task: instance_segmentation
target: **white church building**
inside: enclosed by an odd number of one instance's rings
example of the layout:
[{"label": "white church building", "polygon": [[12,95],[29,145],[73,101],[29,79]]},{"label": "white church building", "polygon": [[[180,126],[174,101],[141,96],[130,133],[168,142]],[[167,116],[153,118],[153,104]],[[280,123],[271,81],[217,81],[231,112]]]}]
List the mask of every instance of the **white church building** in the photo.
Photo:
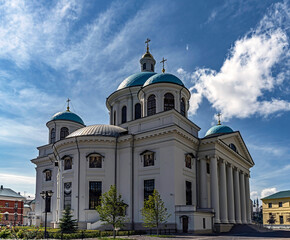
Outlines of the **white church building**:
[{"label": "white church building", "polygon": [[52,190],[53,195],[48,198],[47,217],[49,226],[57,227],[64,209],[69,206],[81,229],[97,229],[104,228],[100,221],[95,207],[100,203],[99,199],[102,193],[108,191],[111,185],[116,185],[118,191],[128,206],[126,211],[129,221],[126,225],[125,229],[143,229],[141,211],[144,200],[157,188],[168,211],[171,215],[164,227],[184,232],[228,231],[234,224],[251,224],[250,193],[249,185],[250,169],[254,163],[239,131],[234,131],[229,127],[219,123],[208,130],[205,136],[198,136],[200,128],[188,118],[190,92],[179,78],[162,70],[162,73],[155,73],[155,61],[149,50],[147,41],[147,50],[140,60],[141,71],[126,78],[105,102],[110,114],[110,125],[99,124],[87,126],[77,114],[71,112],[68,106],[66,111],[57,113],[47,122],[48,132],[48,144],[38,147],[39,155],[31,161],[36,165],[36,199],[35,212],[38,224],[44,224],[45,214],[45,202],[39,193]]}]

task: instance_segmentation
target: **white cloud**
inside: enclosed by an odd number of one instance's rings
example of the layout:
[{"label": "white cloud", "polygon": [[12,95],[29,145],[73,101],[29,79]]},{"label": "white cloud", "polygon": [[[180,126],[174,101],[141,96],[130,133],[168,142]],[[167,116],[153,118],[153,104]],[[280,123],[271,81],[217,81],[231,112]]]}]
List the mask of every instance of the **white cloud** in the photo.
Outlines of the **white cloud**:
[{"label": "white cloud", "polygon": [[[197,69],[194,73],[190,74],[181,69],[177,71],[183,78],[190,78],[195,84],[190,89],[192,96],[190,102],[190,113],[194,115],[201,102],[203,97],[207,98],[214,108],[218,111],[222,113],[225,120],[232,117],[246,118],[254,114],[258,114],[264,116],[281,111],[290,111],[290,101],[275,98],[267,99],[267,93],[273,92],[276,88],[282,84],[285,78],[289,75],[289,71],[285,70],[281,65],[281,72],[275,77],[272,70],[276,65],[289,62],[288,45],[289,45],[286,31],[273,20],[274,27],[268,28],[264,27],[273,19],[279,18],[279,16],[285,14],[281,9],[281,5],[279,4],[262,20],[256,30],[252,31],[244,37],[236,41],[224,63],[219,71],[205,68]],[[289,14],[286,19],[289,23]]]},{"label": "white cloud", "polygon": [[258,192],[257,191],[252,191],[250,194],[250,198],[253,200],[257,200],[255,199],[259,198]]},{"label": "white cloud", "polygon": [[29,184],[35,184],[35,177],[31,177],[27,176],[12,174],[0,173],[0,181],[2,184],[3,182],[4,188],[6,184],[8,188],[8,181],[10,186],[10,184]]},{"label": "white cloud", "polygon": [[277,192],[277,190],[274,186],[273,188],[266,188],[261,191],[261,198],[263,198],[273,194]]}]

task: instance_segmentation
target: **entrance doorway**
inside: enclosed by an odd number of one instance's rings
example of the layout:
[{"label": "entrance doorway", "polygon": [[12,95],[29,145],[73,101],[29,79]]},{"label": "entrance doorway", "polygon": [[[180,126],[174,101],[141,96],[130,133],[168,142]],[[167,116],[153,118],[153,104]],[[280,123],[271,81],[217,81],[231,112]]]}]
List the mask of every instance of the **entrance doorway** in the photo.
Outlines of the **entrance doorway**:
[{"label": "entrance doorway", "polygon": [[183,233],[187,233],[188,231],[188,216],[182,216],[182,223],[183,229]]}]

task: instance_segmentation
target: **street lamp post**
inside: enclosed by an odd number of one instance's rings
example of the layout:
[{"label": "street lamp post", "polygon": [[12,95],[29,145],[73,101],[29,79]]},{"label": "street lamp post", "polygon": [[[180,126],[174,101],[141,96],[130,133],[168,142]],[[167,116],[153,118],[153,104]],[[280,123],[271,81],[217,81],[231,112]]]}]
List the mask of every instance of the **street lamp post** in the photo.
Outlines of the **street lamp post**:
[{"label": "street lamp post", "polygon": [[45,200],[45,225],[44,238],[47,238],[47,216],[48,202],[48,198],[50,198],[53,194],[54,193],[50,190],[48,191],[43,191],[40,193],[41,197]]}]

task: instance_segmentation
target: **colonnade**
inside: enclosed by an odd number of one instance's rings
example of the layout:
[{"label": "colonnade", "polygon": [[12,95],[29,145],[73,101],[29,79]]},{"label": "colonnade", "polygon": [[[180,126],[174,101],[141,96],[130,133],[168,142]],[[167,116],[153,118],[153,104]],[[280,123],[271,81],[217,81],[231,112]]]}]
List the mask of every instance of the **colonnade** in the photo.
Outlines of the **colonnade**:
[{"label": "colonnade", "polygon": [[[207,159],[200,159],[200,208],[213,208],[215,212],[215,223],[226,223],[245,224],[251,222],[250,195],[249,182],[249,175],[232,164],[215,156],[210,158],[210,182],[209,187],[207,180],[207,171],[206,169]],[[208,196],[208,187],[210,188],[210,196]]]}]

